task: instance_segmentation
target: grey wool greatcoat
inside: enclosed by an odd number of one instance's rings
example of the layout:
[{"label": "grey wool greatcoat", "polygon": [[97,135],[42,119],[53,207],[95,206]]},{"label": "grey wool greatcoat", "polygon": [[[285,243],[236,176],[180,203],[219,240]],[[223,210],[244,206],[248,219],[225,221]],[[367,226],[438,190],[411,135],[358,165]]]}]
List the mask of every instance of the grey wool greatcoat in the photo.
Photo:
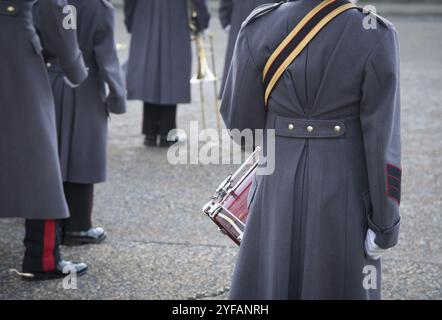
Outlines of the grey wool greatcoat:
[{"label": "grey wool greatcoat", "polygon": [[[69,4],[75,6],[77,14],[77,29],[78,41],[84,57],[89,73],[88,79],[76,88],[69,87],[63,79],[64,74],[51,43],[46,42],[46,38],[42,37],[45,57],[54,95],[61,170],[64,182],[91,184],[102,182],[106,180],[106,169],[108,126],[108,113],[120,114],[126,112],[126,92],[116,48],[114,32],[114,9],[108,0],[68,0]],[[39,26],[41,21],[36,21]]]},{"label": "grey wool greatcoat", "polygon": [[[61,174],[58,160],[54,105],[48,74],[45,66],[40,39],[33,24],[32,7],[35,1],[10,0],[0,2],[0,42],[2,46],[0,54],[0,217],[19,217],[31,219],[61,219],[69,216],[63,192]],[[75,31],[62,28],[63,9],[67,2],[63,0],[45,0],[41,2],[42,27],[41,32],[53,46],[67,77],[72,83],[79,84],[88,76],[78,44]]]},{"label": "grey wool greatcoat", "polygon": [[[126,27],[132,36],[127,71],[127,78],[128,100],[139,100],[154,104],[169,104],[189,103],[191,99],[190,89],[191,67],[192,60],[187,0],[125,0]],[[190,0],[193,4],[198,15],[198,23],[199,29],[203,30],[208,27],[210,17],[208,11],[205,0]]]},{"label": "grey wool greatcoat", "polygon": [[273,2],[269,0],[221,0],[219,10],[219,16],[221,24],[223,28],[230,26],[229,32],[227,49],[225,57],[225,64],[222,81],[221,92],[222,93],[224,88],[226,79],[229,69],[237,37],[241,27],[241,25],[244,21],[256,7],[266,3]]},{"label": "grey wool greatcoat", "polygon": [[243,26],[239,36],[222,101],[222,115],[229,129],[275,129],[275,169],[273,174],[257,176],[249,197],[250,214],[235,269],[231,289],[231,299],[380,299],[380,262],[367,258],[364,251],[364,241],[368,227],[376,233],[376,244],[382,248],[390,248],[397,243],[399,229],[400,173],[400,112],[398,38],[393,24],[378,17],[376,29],[365,29],[363,25],[364,13],[354,8],[341,14],[321,31],[283,74],[270,97],[267,108],[264,102],[262,71],[268,58],[282,40],[313,7],[319,4],[320,0],[301,0],[280,5],[266,5],[254,11]]}]

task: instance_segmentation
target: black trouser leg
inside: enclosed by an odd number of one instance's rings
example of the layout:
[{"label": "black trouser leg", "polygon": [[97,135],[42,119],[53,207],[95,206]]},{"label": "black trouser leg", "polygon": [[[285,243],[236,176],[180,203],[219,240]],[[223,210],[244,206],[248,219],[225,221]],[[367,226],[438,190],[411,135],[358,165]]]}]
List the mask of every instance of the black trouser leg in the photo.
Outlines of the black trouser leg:
[{"label": "black trouser leg", "polygon": [[159,128],[160,110],[157,105],[146,103],[144,103],[143,113],[143,117],[142,132],[147,137],[151,139],[156,139],[156,138],[159,133]]},{"label": "black trouser leg", "polygon": [[177,105],[162,105],[156,104],[144,103],[143,126],[143,134],[149,137],[155,137],[155,139],[158,134],[162,137],[166,137],[170,130],[176,129],[176,121]]},{"label": "black trouser leg", "polygon": [[177,105],[163,105],[158,107],[162,108],[161,109],[160,117],[159,122],[159,133],[162,138],[167,138],[168,133],[172,130],[177,128],[176,127],[176,121]]},{"label": "black trouser leg", "polygon": [[86,231],[92,228],[92,220],[93,202],[94,188],[94,184],[82,184],[66,182],[64,185],[64,190],[66,199],[70,213],[70,218],[63,220],[63,232],[70,231]]},{"label": "black trouser leg", "polygon": [[54,271],[57,264],[60,260],[60,253],[59,249],[60,239],[60,231],[59,222],[56,220],[26,220],[25,225],[25,238],[24,240],[25,252],[22,269],[25,272],[31,273],[38,272],[49,272]]}]

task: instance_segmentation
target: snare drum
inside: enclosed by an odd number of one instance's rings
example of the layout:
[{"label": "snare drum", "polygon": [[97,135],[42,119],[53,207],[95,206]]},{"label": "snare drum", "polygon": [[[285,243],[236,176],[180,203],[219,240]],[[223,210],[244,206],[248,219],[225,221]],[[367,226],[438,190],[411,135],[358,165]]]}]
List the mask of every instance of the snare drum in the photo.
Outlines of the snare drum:
[{"label": "snare drum", "polygon": [[245,228],[249,212],[248,208],[247,201],[252,183],[256,174],[258,155],[260,148],[257,148],[255,151],[235,173],[226,178],[217,189],[211,201],[203,207],[203,212],[209,216],[218,226],[221,232],[225,234],[233,240],[236,244],[240,245]]}]

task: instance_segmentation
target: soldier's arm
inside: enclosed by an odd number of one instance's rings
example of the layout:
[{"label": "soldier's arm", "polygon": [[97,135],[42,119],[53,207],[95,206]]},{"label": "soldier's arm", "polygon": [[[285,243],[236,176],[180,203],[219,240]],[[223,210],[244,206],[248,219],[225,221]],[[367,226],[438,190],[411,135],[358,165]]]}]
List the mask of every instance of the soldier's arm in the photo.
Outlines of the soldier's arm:
[{"label": "soldier's arm", "polygon": [[104,6],[100,13],[100,17],[96,17],[101,20],[101,22],[94,37],[94,53],[101,77],[107,84],[109,88],[109,94],[106,100],[106,103],[111,113],[121,114],[126,112],[126,87],[122,75],[115,42],[114,30],[115,24],[114,10],[111,4],[107,3],[106,0],[102,0]]},{"label": "soldier's arm", "polygon": [[399,59],[399,52],[397,35],[393,26],[387,28],[383,36],[367,60],[363,85],[363,95],[361,103],[361,123],[363,132],[372,211],[369,216],[369,226],[376,234],[375,242],[379,247],[384,249],[392,247],[397,244],[400,220],[399,209],[401,186],[401,148],[400,115]]},{"label": "soldier's arm", "polygon": [[66,0],[46,0],[42,1],[39,1],[40,10],[39,11],[41,24],[40,31],[46,40],[50,44],[58,58],[63,71],[67,78],[72,84],[77,85],[81,83],[86,79],[88,74],[84,62],[82,54],[78,46],[77,39],[77,30],[66,28],[63,25],[63,21],[65,17],[63,10],[68,4]]},{"label": "soldier's arm", "polygon": [[226,85],[222,96],[221,113],[228,129],[236,129],[241,130],[248,129],[255,130],[264,128],[266,115],[266,108],[264,102],[264,91],[261,73],[252,56],[247,37],[246,29],[243,28],[240,32],[237,41],[228,75],[226,81]]},{"label": "soldier's arm", "polygon": [[206,0],[191,0],[194,7],[197,13],[197,17],[198,31],[202,31],[207,29],[209,26],[210,19],[210,15],[208,9]]},{"label": "soldier's arm", "polygon": [[231,19],[233,7],[233,0],[221,0],[220,6],[219,9],[219,17],[222,27],[225,28],[231,24]]},{"label": "soldier's arm", "polygon": [[133,19],[138,0],[124,0],[124,21],[128,32],[131,33],[132,31]]}]

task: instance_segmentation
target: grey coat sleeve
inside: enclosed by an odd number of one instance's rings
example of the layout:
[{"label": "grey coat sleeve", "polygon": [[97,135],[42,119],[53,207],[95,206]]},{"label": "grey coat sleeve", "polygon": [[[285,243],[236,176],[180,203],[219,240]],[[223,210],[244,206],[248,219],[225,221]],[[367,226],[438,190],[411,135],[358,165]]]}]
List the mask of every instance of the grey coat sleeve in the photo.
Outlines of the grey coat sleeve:
[{"label": "grey coat sleeve", "polygon": [[363,85],[363,95],[361,103],[361,122],[363,133],[367,166],[369,181],[370,207],[368,219],[368,225],[376,234],[376,244],[383,249],[397,245],[399,231],[400,219],[399,209],[401,182],[401,147],[400,114],[399,60],[399,54],[397,34],[393,26],[390,26],[367,60]]},{"label": "grey coat sleeve", "polygon": [[83,82],[87,77],[87,72],[81,51],[78,46],[76,29],[65,29],[63,26],[63,20],[65,17],[63,11],[68,4],[67,0],[45,0],[43,1],[39,1],[40,11],[40,20],[41,22],[40,31],[53,49],[58,58],[65,75],[70,82],[77,85]]},{"label": "grey coat sleeve", "polygon": [[138,0],[124,0],[124,21],[128,32],[131,33],[132,31],[133,19]]},{"label": "grey coat sleeve", "polygon": [[208,9],[206,0],[191,0],[193,6],[195,11],[197,12],[197,25],[198,31],[206,30],[209,26],[210,19],[210,15]]},{"label": "grey coat sleeve", "polygon": [[103,7],[104,11],[101,16],[102,21],[96,32],[94,39],[94,51],[96,62],[98,66],[100,75],[107,84],[109,88],[109,94],[106,100],[106,103],[110,112],[117,114],[121,114],[126,112],[126,91],[125,84],[123,79],[115,43],[114,28],[115,22],[114,9],[110,7]]},{"label": "grey coat sleeve", "polygon": [[[245,29],[242,29],[238,37],[224,91],[222,96],[221,113],[227,128],[231,130],[234,129],[242,130],[247,129],[255,130],[264,128],[266,117],[266,109],[264,101],[264,91],[261,73],[254,60],[251,53]],[[232,134],[232,138],[238,143],[240,142]]]},{"label": "grey coat sleeve", "polygon": [[225,28],[229,25],[231,24],[232,13],[233,9],[233,0],[221,0],[221,1],[219,9],[219,17],[222,27]]}]

